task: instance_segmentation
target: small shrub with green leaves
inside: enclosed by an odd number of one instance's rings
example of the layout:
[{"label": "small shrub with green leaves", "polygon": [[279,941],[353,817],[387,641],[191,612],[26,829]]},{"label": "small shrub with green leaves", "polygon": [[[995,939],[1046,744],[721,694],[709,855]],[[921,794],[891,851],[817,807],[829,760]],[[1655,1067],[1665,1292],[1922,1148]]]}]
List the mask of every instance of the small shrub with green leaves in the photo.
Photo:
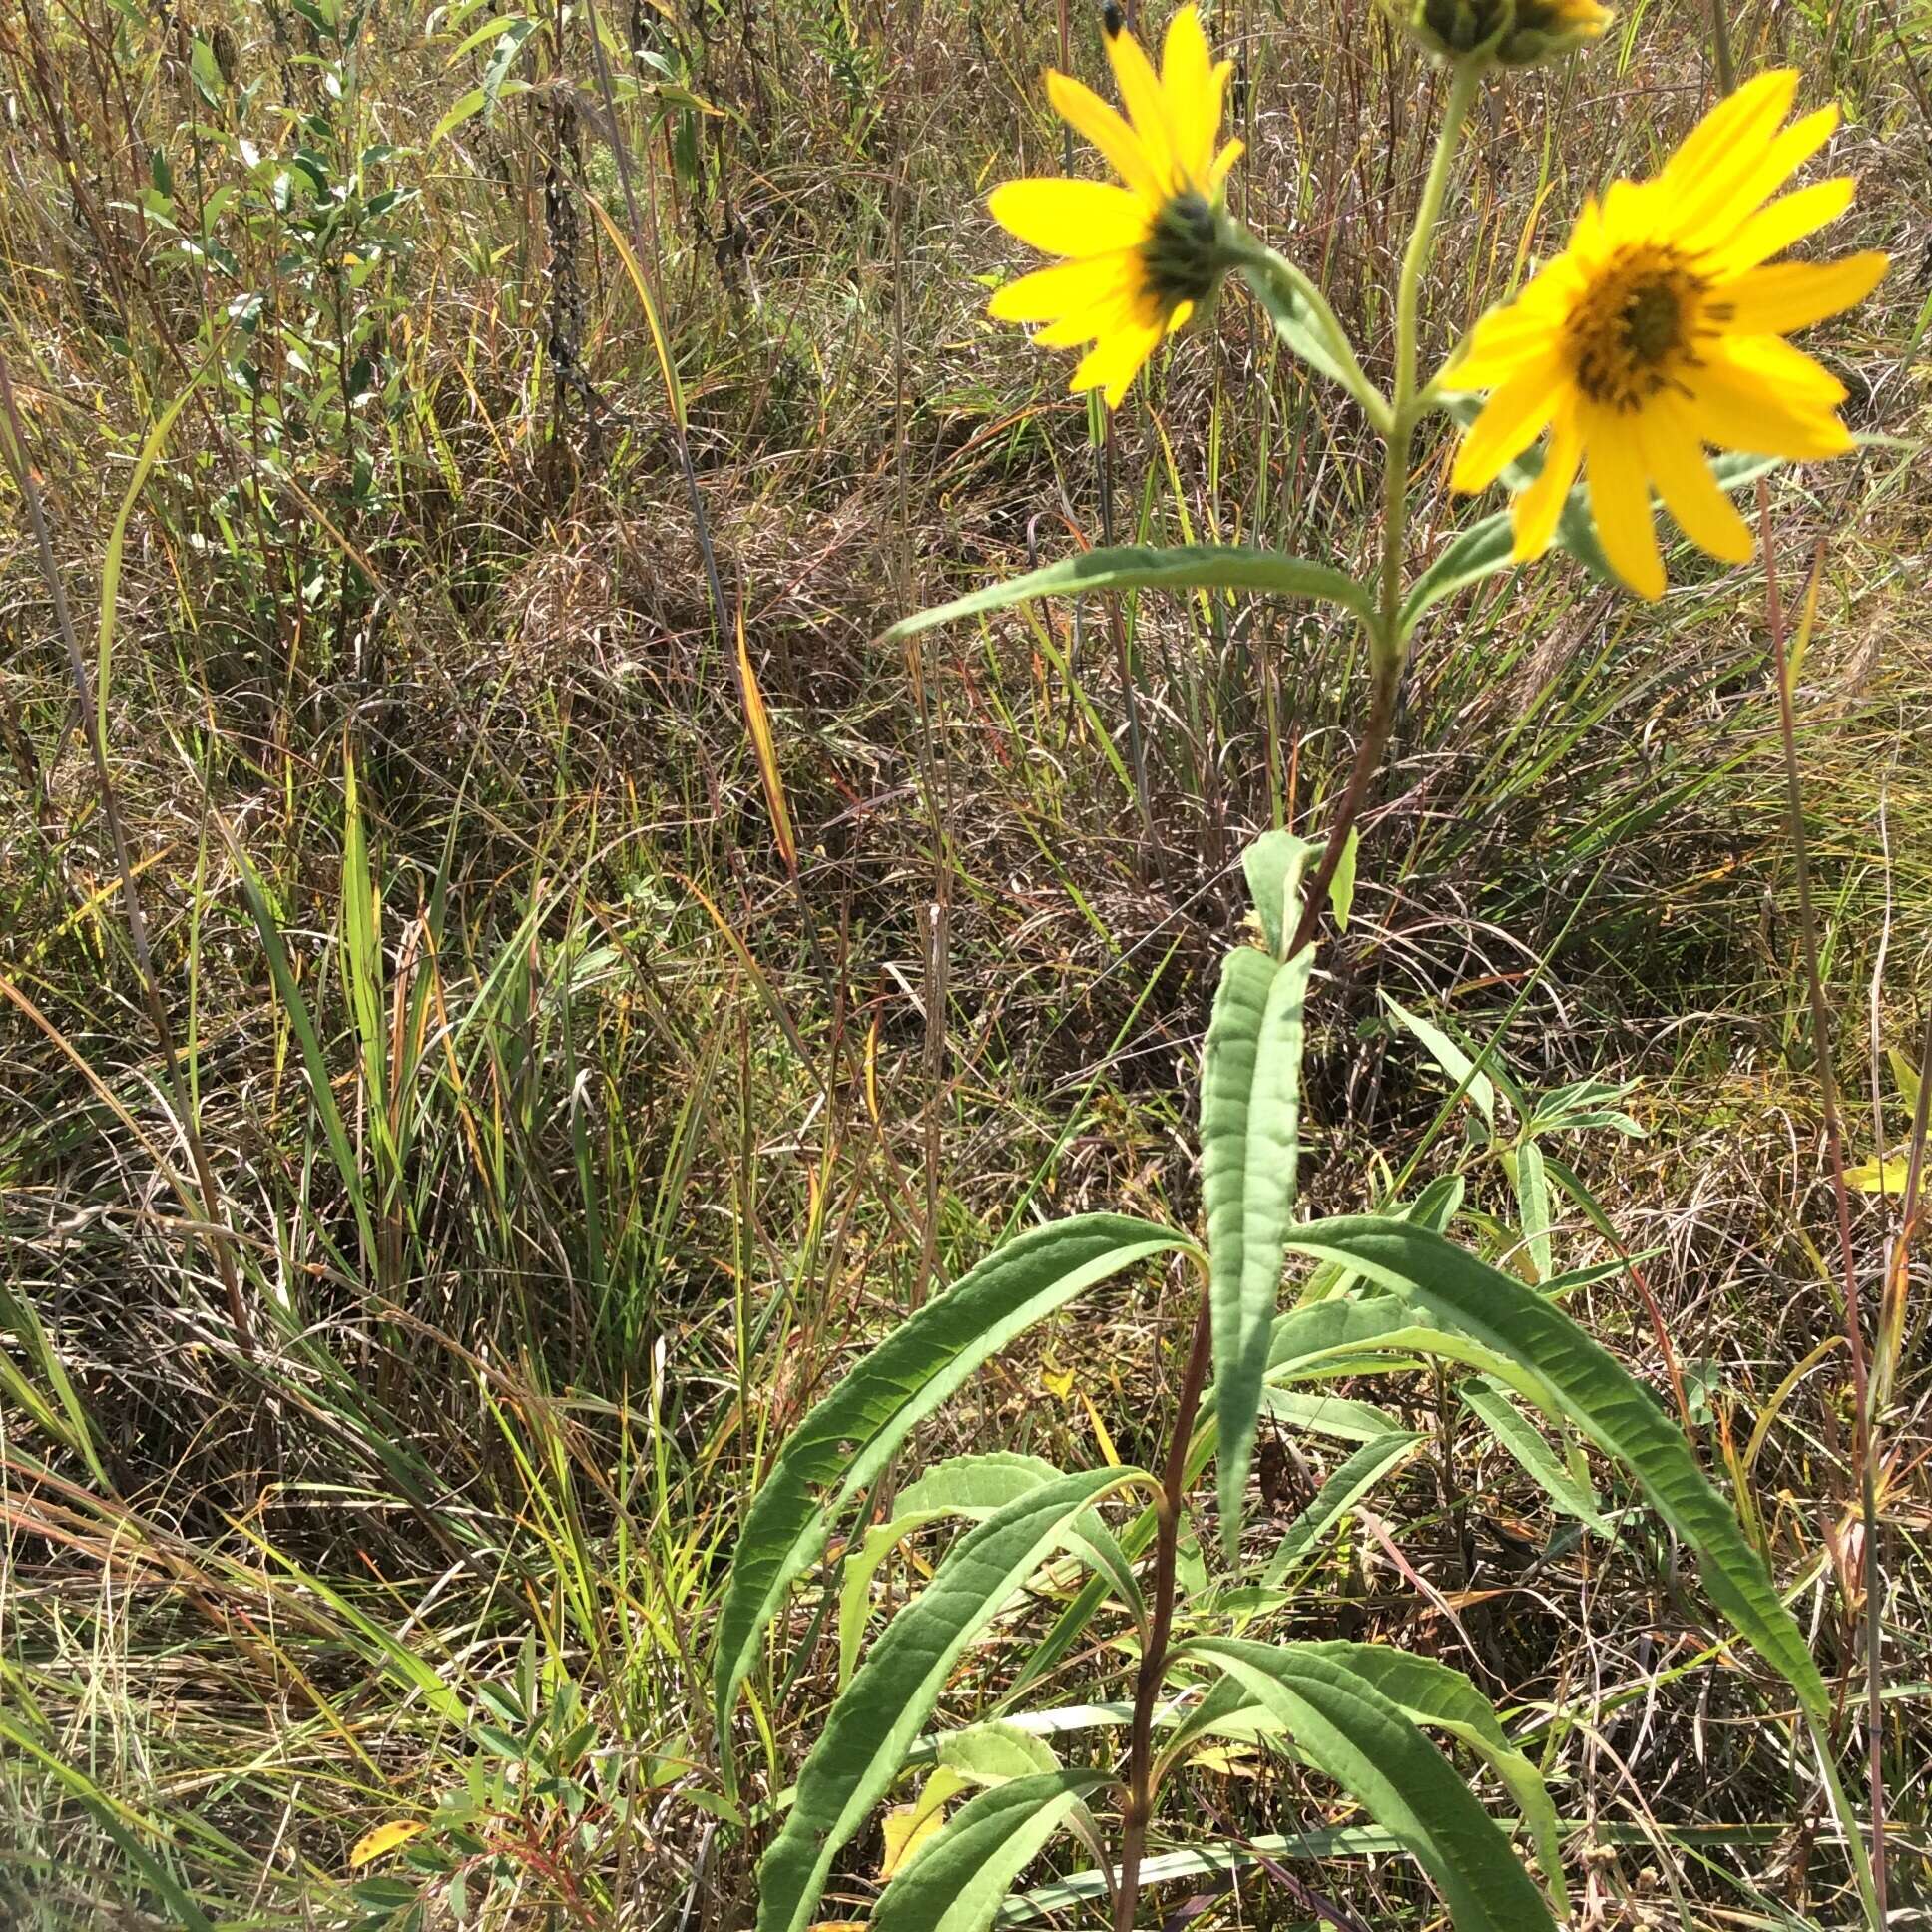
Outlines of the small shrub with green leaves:
[{"label": "small shrub with green leaves", "polygon": [[[1696,1559],[1704,1590],[1733,1633],[1788,1685],[1813,1738],[1870,1913],[1872,1872],[1833,1766],[1827,1688],[1763,1561],[1665,1409],[1568,1315],[1551,1248],[1551,1186],[1602,1220],[1580,1179],[1544,1142],[1583,1127],[1634,1132],[1613,1086],[1586,1082],[1534,1099],[1426,1021],[1390,1008],[1454,1081],[1516,1202],[1522,1268],[1512,1272],[1447,1238],[1459,1181],[1357,1216],[1295,1220],[1303,1026],[1324,907],[1345,916],[1356,863],[1355,822],[1386,744],[1411,637],[1428,612],[1468,585],[1561,547],[1598,575],[1653,599],[1666,587],[1650,501],[1653,484],[1688,537],[1719,560],[1748,557],[1751,535],[1725,494],[1775,465],[1849,450],[1838,383],[1783,337],[1862,298],[1886,266],[1878,254],[1819,264],[1771,259],[1846,206],[1849,182],[1778,193],[1836,125],[1829,108],[1785,126],[1798,77],[1766,73],[1721,101],[1653,182],[1619,182],[1585,211],[1569,243],[1424,382],[1417,366],[1419,290],[1467,116],[1493,71],[1561,56],[1600,35],[1609,16],[1594,5],[1511,6],[1421,10],[1402,20],[1450,69],[1439,143],[1395,291],[1394,386],[1378,389],[1313,281],[1239,229],[1221,196],[1239,144],[1216,145],[1227,63],[1215,64],[1192,6],[1174,15],[1158,72],[1110,7],[1108,47],[1128,119],[1061,74],[1047,77],[1055,107],[1101,149],[1120,180],[1009,182],[991,210],[1020,240],[1067,257],[998,291],[994,315],[1039,324],[1047,347],[1090,344],[1072,380],[1118,406],[1152,354],[1237,270],[1307,369],[1349,393],[1386,443],[1384,545],[1371,573],[1234,546],[1094,551],[906,620],[898,634],[1047,595],[1167,587],[1209,597],[1239,588],[1328,603],[1360,623],[1373,683],[1354,766],[1319,851],[1276,829],[1243,861],[1261,939],[1225,955],[1202,1061],[1200,1115],[1205,1233],[1098,1212],[1028,1228],[984,1258],[861,1360],[780,1449],[743,1525],[722,1611],[713,1690],[723,1739],[772,1624],[847,1512],[861,1514],[837,1593],[841,1688],[773,1824],[759,1873],[758,1932],[806,1932],[837,1865],[907,1767],[923,1767],[922,1820],[870,1913],[878,1932],[979,1932],[1045,1848],[1070,1833],[1092,1852],[1054,1901],[1104,1901],[1118,1932],[1138,1924],[1150,1833],[1177,1771],[1206,1738],[1264,1744],[1326,1776],[1368,1817],[1376,1843],[1414,1858],[1463,1932],[1520,1932],[1567,1915],[1557,1816],[1540,1774],[1467,1676],[1389,1645],[1253,1637],[1256,1613],[1288,1603],[1305,1554],[1415,1449],[1409,1431],[1371,1424],[1272,1553],[1252,1560],[1242,1533],[1260,1419],[1291,1429],[1321,1412],[1323,1384],[1430,1366],[1568,1516],[1606,1532],[1584,1451],[1598,1451]],[[1200,1305],[1161,1466],[1071,1471],[1005,1451],[956,1457],[891,1490],[898,1449],[988,1357],[1098,1284],[1178,1254],[1200,1275]],[[933,1735],[935,1710],[959,1661],[1043,1571],[1071,1563],[1090,1575],[1031,1653],[993,1721]],[[1464,424],[1456,487],[1509,486],[1512,506],[1457,534],[1411,582],[1406,507],[1415,432],[1440,407]],[[1026,1691],[1126,1620],[1138,1666],[1132,1706],[1066,1703],[1028,1717]],[[915,1529],[965,1525],[927,1584],[864,1646],[878,1567]],[[1442,1746],[1466,1748],[1495,1775],[1521,1836],[1481,1803]],[[1125,1750],[1073,1766],[1050,1739],[1125,1728]],[[1178,1600],[1189,1541],[1217,1548],[1222,1576]],[[1213,1465],[1212,1535],[1196,1534],[1197,1485]],[[1238,1844],[1195,1846],[1194,1871],[1243,1860]],[[1306,1266],[1284,1307],[1287,1264]]]}]

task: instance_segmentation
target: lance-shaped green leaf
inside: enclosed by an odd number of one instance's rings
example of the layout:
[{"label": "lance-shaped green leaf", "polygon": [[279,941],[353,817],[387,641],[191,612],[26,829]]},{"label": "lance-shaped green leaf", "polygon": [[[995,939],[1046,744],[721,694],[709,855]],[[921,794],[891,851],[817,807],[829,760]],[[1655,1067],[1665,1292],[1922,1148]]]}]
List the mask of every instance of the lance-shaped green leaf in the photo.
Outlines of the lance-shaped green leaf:
[{"label": "lance-shaped green leaf", "polygon": [[1317,1543],[1384,1478],[1409,1459],[1423,1438],[1413,1432],[1397,1429],[1368,1441],[1341,1462],[1321,1485],[1311,1503],[1296,1516],[1262,1572],[1261,1582],[1268,1588],[1277,1587]]},{"label": "lance-shaped green leaf", "polygon": [[[981,1521],[1017,1498],[1060,1478],[1062,1471],[1045,1459],[1017,1452],[996,1451],[947,1459],[900,1492],[891,1521],[868,1530],[855,1553],[846,1558],[839,1600],[840,1687],[850,1680],[871,1606],[871,1589],[879,1568],[897,1545],[921,1527],[955,1516]],[[1137,1581],[1114,1536],[1095,1514],[1091,1513],[1071,1526],[1066,1543],[1106,1578],[1138,1623],[1144,1621],[1144,1604]]]},{"label": "lance-shaped green leaf", "polygon": [[859,1829],[901,1765],[960,1655],[1079,1516],[1110,1491],[1137,1481],[1153,1488],[1153,1478],[1138,1470],[1111,1469],[1071,1475],[1023,1496],[975,1528],[942,1563],[928,1588],[893,1620],[832,1707],[817,1741],[800,1772],[793,1806],[759,1866],[758,1932],[800,1932],[810,1924],[833,1859]]},{"label": "lance-shaped green leaf", "polygon": [[1202,1111],[1204,1199],[1208,1239],[1215,1401],[1219,1429],[1218,1492],[1223,1544],[1231,1556],[1238,1548],[1243,1502],[1295,1189],[1304,999],[1312,961],[1312,947],[1284,963],[1254,948],[1240,948],[1225,957],[1205,1048]]},{"label": "lance-shaped green leaf", "polygon": [[1532,1422],[1498,1388],[1480,1376],[1466,1378],[1458,1392],[1463,1403],[1481,1419],[1499,1445],[1547,1495],[1558,1510],[1606,1536],[1615,1536],[1614,1527],[1605,1520],[1599,1502],[1588,1483],[1574,1475]]},{"label": "lance-shaped green leaf", "polygon": [[835,1514],[880,1473],[909,1431],[947,1399],[978,1365],[1033,1324],[1097,1282],[1151,1257],[1194,1246],[1183,1234],[1130,1216],[1094,1213],[1028,1230],[991,1254],[920,1309],[852,1369],[788,1439],[747,1514],[724,1593],[714,1672],[716,1706],[721,1733],[764,1631],[790,1584],[818,1558]]},{"label": "lance-shaped green leaf", "polygon": [[1293,924],[1299,913],[1298,888],[1311,848],[1306,841],[1278,828],[1262,835],[1244,850],[1241,862],[1249,893],[1262,926],[1269,952],[1278,960],[1284,956]]},{"label": "lance-shaped green leaf", "polygon": [[1542,1776],[1530,1759],[1511,1744],[1493,1707],[1465,1675],[1445,1664],[1392,1646],[1335,1641],[1306,1647],[1331,1658],[1374,1687],[1421,1724],[1442,1729],[1462,1740],[1490,1765],[1511,1795],[1532,1835],[1559,1915],[1568,1913],[1567,1889],[1561,1869],[1561,1832],[1557,1814]]},{"label": "lance-shaped green leaf", "polygon": [[993,1921],[1008,1891],[1051,1838],[1072,1820],[1086,1795],[1108,1780],[1094,1771],[1064,1770],[1021,1777],[975,1794],[888,1883],[868,1922],[873,1932],[983,1932]]},{"label": "lance-shaped green leaf", "polygon": [[1632,1470],[1665,1523],[1696,1552],[1706,1589],[1734,1627],[1794,1689],[1809,1714],[1821,1718],[1829,1711],[1828,1691],[1798,1628],[1729,1506],[1707,1480],[1682,1436],[1657,1403],[1619,1363],[1545,1296],[1425,1229],[1374,1216],[1327,1220],[1294,1229],[1292,1249],[1323,1259],[1340,1259],[1424,1309],[1441,1325],[1460,1329],[1493,1357],[1529,1370],[1532,1381],[1510,1378],[1535,1402],[1538,1382],[1550,1393],[1538,1405],[1574,1424],[1597,1447]]},{"label": "lance-shaped green leaf", "polygon": [[1195,545],[1174,547],[1119,546],[1090,551],[992,585],[900,620],[882,635],[885,642],[897,641],[940,625],[1044,597],[1151,588],[1178,590],[1241,590],[1331,604],[1366,617],[1371,606],[1367,591],[1338,570],[1287,555],[1240,546]]},{"label": "lance-shaped green leaf", "polygon": [[1240,246],[1241,273],[1271,320],[1282,343],[1302,362],[1347,389],[1366,412],[1372,425],[1384,435],[1391,429],[1388,402],[1367,378],[1341,324],[1319,288],[1292,261],[1244,237]]},{"label": "lance-shaped green leaf", "polygon": [[[1298,1645],[1307,1654],[1329,1656],[1387,1696],[1418,1723],[1445,1729],[1483,1757],[1508,1789],[1533,1837],[1559,1914],[1567,1912],[1567,1889],[1561,1871],[1561,1826],[1543,1778],[1531,1761],[1511,1744],[1493,1708],[1467,1677],[1447,1665],[1390,1646],[1335,1642]],[[1273,1744],[1286,1736],[1286,1726],[1257,1701],[1243,1679],[1226,1674],[1216,1679],[1195,1709],[1182,1720],[1166,1752],[1169,1760],[1179,1759],[1206,1733]]]},{"label": "lance-shaped green leaf", "polygon": [[1342,1656],[1351,1646],[1296,1644],[1269,1645],[1235,1639],[1203,1639],[1184,1647],[1184,1654],[1211,1659],[1283,1725],[1297,1754],[1340,1784],[1417,1859],[1442,1893],[1459,1932],[1525,1932],[1554,1924],[1546,1904],[1510,1847],[1507,1836],[1470,1793],[1467,1784],[1417,1726],[1405,1708]]},{"label": "lance-shaped green leaf", "polygon": [[1271,1418],[1290,1427],[1351,1442],[1366,1443],[1391,1433],[1399,1426],[1394,1416],[1373,1404],[1333,1395],[1263,1385],[1260,1404]]}]

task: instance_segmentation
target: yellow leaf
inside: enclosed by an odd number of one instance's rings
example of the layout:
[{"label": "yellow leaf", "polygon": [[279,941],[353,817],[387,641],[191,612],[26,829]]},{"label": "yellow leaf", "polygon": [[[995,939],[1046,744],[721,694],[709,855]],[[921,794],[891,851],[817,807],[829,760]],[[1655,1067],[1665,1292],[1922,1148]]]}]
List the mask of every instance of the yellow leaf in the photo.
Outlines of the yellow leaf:
[{"label": "yellow leaf", "polygon": [[1081,1394],[1081,1400],[1092,1424],[1104,1461],[1111,1467],[1121,1467],[1120,1458],[1110,1435],[1092,1401],[1083,1390]]},{"label": "yellow leaf", "polygon": [[1893,1156],[1880,1161],[1869,1162],[1845,1171],[1844,1179],[1847,1187],[1860,1192],[1903,1196],[1909,1171],[1909,1161],[1904,1157]]},{"label": "yellow leaf", "polygon": [[373,1828],[356,1841],[349,1854],[348,1862],[350,1870],[358,1870],[412,1839],[427,1827],[421,1820],[397,1819]]},{"label": "yellow leaf", "polygon": [[884,1850],[879,1873],[880,1880],[889,1880],[943,1824],[943,1813],[940,1808],[916,1803],[891,1808],[882,1819]]},{"label": "yellow leaf", "polygon": [[1041,1370],[1041,1383],[1050,1394],[1063,1399],[1072,1393],[1075,1383],[1075,1375],[1072,1370],[1061,1368],[1051,1353],[1043,1358]]}]

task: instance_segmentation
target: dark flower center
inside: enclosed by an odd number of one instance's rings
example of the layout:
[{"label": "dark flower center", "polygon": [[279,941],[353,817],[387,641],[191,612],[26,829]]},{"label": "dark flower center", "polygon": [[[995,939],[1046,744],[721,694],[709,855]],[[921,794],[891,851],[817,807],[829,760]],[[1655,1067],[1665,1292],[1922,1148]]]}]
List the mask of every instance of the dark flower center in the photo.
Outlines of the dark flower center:
[{"label": "dark flower center", "polygon": [[1147,287],[1167,312],[1185,302],[1203,302],[1212,291],[1222,271],[1217,216],[1206,196],[1191,190],[1172,197],[1164,205],[1141,251]]},{"label": "dark flower center", "polygon": [[1701,365],[1700,343],[1721,332],[1710,324],[1728,319],[1724,305],[1708,301],[1709,285],[1681,253],[1667,246],[1633,245],[1618,249],[1577,299],[1564,330],[1578,386],[1590,400],[1628,413],[1668,388],[1686,392],[1686,373]]}]

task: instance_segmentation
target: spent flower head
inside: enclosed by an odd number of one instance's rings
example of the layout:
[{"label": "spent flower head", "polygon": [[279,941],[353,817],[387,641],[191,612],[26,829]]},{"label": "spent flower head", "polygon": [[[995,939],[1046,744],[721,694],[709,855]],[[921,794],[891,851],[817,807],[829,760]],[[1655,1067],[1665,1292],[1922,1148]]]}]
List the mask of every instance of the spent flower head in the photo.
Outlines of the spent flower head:
[{"label": "spent flower head", "polygon": [[1221,196],[1226,175],[1242,149],[1238,140],[1216,149],[1224,88],[1232,63],[1213,61],[1195,5],[1182,6],[1168,26],[1159,74],[1110,3],[1105,18],[1108,55],[1127,114],[1126,120],[1078,81],[1049,70],[1045,80],[1056,111],[1097,146],[1119,178],[1119,184],[1067,179],[1018,180],[1002,184],[989,199],[989,210],[1000,224],[1028,244],[1068,259],[1015,280],[995,293],[988,311],[1001,320],[1043,324],[1034,340],[1050,348],[1092,343],[1069,382],[1074,391],[1100,388],[1115,407],[1155,348],[1213,293],[1227,264]]},{"label": "spent flower head", "polygon": [[1833,375],[1783,337],[1863,301],[1886,271],[1887,256],[1870,250],[1825,263],[1771,259],[1846,211],[1855,185],[1844,177],[1778,193],[1837,127],[1838,109],[1827,106],[1783,128],[1800,77],[1785,69],[1760,75],[1715,106],[1653,181],[1618,181],[1585,207],[1564,251],[1538,273],[1511,304],[1488,312],[1440,383],[1445,390],[1492,392],[1461,444],[1451,482],[1461,491],[1483,490],[1546,430],[1552,433],[1539,476],[1513,500],[1514,556],[1521,562],[1544,552],[1580,466],[1586,472],[1593,520],[1607,560],[1627,586],[1651,599],[1666,587],[1649,500],[1653,483],[1686,535],[1716,558],[1741,563],[1752,555],[1751,531],[1706,467],[1705,446],[1797,461],[1842,455],[1854,445],[1836,410],[1848,393]]}]

